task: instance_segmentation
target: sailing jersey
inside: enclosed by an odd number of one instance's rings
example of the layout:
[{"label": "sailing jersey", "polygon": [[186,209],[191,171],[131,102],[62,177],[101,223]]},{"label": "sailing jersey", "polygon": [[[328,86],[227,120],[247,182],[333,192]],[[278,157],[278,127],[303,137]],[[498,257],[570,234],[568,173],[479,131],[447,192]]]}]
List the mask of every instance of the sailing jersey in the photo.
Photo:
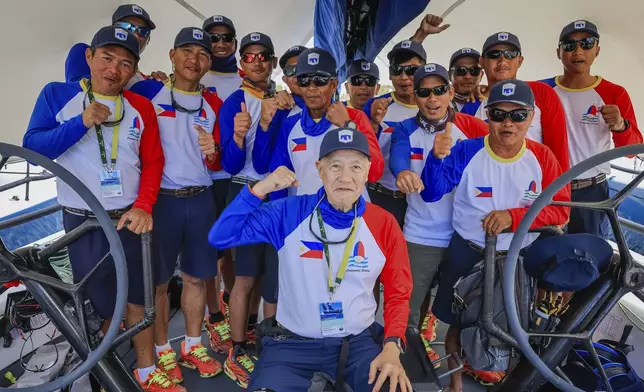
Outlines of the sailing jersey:
[{"label": "sailing jersey", "polygon": [[[447,247],[453,233],[452,219],[453,211],[453,191],[432,203],[426,203],[418,192],[405,195],[408,203],[403,231],[407,241],[417,244],[438,247]],[[415,116],[396,125],[392,134],[390,168],[396,179],[403,170],[410,170],[421,176],[428,156],[434,145],[435,133],[430,133],[419,127]],[[488,135],[488,125],[480,119],[460,113],[456,113],[452,128],[452,135],[453,145],[465,139]]]},{"label": "sailing jersey", "polygon": [[[425,202],[435,202],[454,190],[453,214],[453,227],[459,235],[481,247],[485,247],[485,235],[482,225],[483,220],[492,210],[508,210],[512,217],[511,231],[515,231],[530,205],[548,185],[561,175],[562,171],[553,153],[542,144],[526,139],[520,151],[515,157],[507,159],[499,157],[492,151],[488,141],[489,135],[456,143],[448,156],[441,160],[437,159],[431,150],[421,176],[425,189],[420,193]],[[569,220],[569,207],[549,205],[542,210],[532,224],[532,228],[554,225],[563,225]],[[497,251],[508,250],[513,234],[498,234]],[[552,200],[559,201],[570,201],[570,186],[568,185],[556,193]],[[528,233],[524,239],[522,248],[527,246],[538,237],[538,233]]]},{"label": "sailing jersey", "polygon": [[[541,143],[550,148],[559,162],[562,171],[566,171],[570,167],[568,147],[568,135],[566,131],[566,119],[564,109],[558,97],[547,84],[535,81],[527,81],[534,94],[535,100],[534,117],[526,136],[527,138]],[[475,116],[484,120],[488,121],[486,106],[488,101],[486,98],[479,105],[473,104],[467,105],[470,111],[477,106]]]},{"label": "sailing jersey", "polygon": [[[412,280],[405,240],[395,218],[383,209],[359,198],[354,209],[347,212],[341,212],[332,207],[322,189],[311,195],[296,196],[265,203],[251,191],[249,187],[245,187],[222,214],[209,233],[209,243],[218,248],[229,248],[247,244],[266,242],[272,244],[278,251],[280,263],[278,303],[276,319],[281,325],[298,335],[310,338],[322,338],[320,314],[320,305],[329,302],[342,302],[345,330],[332,336],[342,337],[361,333],[375,321],[376,303],[373,293],[373,287],[379,276],[384,288],[384,318],[385,338],[395,336],[404,340],[408,317]],[[354,243],[349,244],[350,255],[346,272],[331,301],[329,296],[327,278],[329,269],[324,255],[322,243],[309,230],[309,220],[314,219],[312,226],[317,236],[321,236],[315,210],[318,203],[328,241],[338,241],[348,237],[355,214],[359,217]],[[332,276],[336,276],[344,254],[345,244],[328,244]]]},{"label": "sailing jersey", "polygon": [[377,133],[379,143],[385,162],[385,167],[382,176],[378,182],[390,190],[398,190],[395,179],[389,168],[390,155],[391,137],[394,127],[399,123],[409,118],[415,117],[418,111],[417,106],[405,104],[399,101],[396,97],[395,93],[391,92],[378,97],[375,97],[368,100],[363,109],[363,110],[371,120],[371,108],[374,100],[384,98],[391,98],[393,100],[389,106]]},{"label": "sailing jersey", "polygon": [[[109,97],[94,93],[95,100],[109,107],[112,114],[106,121],[116,121],[124,113],[122,120],[118,127],[118,137],[117,158],[114,170],[120,170],[123,196],[106,198],[102,196],[100,173],[104,170],[95,127],[88,129],[82,121],[83,101],[88,107],[90,103],[87,94],[87,80],[79,82],[62,83],[56,82],[47,84],[41,92],[36,102],[23,142],[23,146],[56,161],[82,182],[94,195],[106,210],[122,209],[131,205],[150,213],[157,198],[164,164],[164,157],[160,141],[157,120],[152,106],[148,100],[130,91],[124,91],[122,97]],[[56,181],[58,203],[65,207],[89,210],[87,205],[65,181]],[[101,129],[103,136],[106,156],[109,161],[112,154],[113,136],[117,127],[109,127],[101,125]]]},{"label": "sailing jersey", "polygon": [[145,80],[134,85],[131,90],[149,99],[154,106],[158,120],[160,137],[166,159],[161,186],[166,189],[179,189],[192,186],[208,186],[212,185],[209,169],[220,169],[219,160],[209,163],[200,148],[198,140],[199,132],[195,129],[195,125],[200,125],[207,133],[212,134],[216,142],[219,143],[219,133],[218,114],[222,103],[216,94],[207,90],[191,92],[187,92],[174,88],[173,93],[175,101],[184,108],[191,110],[198,108],[203,105],[202,109],[192,113],[185,113],[173,107],[170,91],[170,83],[165,84],[155,80]]},{"label": "sailing jersey", "polygon": [[[599,77],[593,85],[583,89],[570,89],[561,85],[558,76],[542,81],[552,87],[562,102],[566,117],[569,144],[570,166],[573,166],[590,157],[613,148],[634,144],[642,143],[642,136],[638,127],[632,103],[628,93],[623,87]],[[615,105],[619,107],[621,116],[630,122],[630,126],[627,130],[620,132],[611,131],[602,116],[600,110],[603,105]],[[609,174],[611,170],[610,162],[606,162],[578,175],[578,179],[592,178],[602,173]]]}]

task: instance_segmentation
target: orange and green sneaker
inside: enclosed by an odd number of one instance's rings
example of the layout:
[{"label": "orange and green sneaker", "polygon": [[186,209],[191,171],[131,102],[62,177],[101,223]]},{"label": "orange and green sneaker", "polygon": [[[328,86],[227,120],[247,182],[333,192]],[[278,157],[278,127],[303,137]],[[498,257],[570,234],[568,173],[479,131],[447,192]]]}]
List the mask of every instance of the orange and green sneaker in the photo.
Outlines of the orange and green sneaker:
[{"label": "orange and green sneaker", "polygon": [[433,362],[440,358],[440,355],[431,347],[431,343],[427,340],[421,335],[421,339],[425,347],[427,358],[433,363],[433,367],[436,369],[440,368],[441,364],[441,362]]},{"label": "orange and green sneaker", "polygon": [[159,353],[158,360],[158,368],[160,368],[162,372],[166,374],[171,381],[176,384],[183,382],[183,378],[181,370],[178,366],[176,357],[176,353],[173,349],[169,349]]},{"label": "orange and green sneaker", "polygon": [[141,380],[139,376],[138,369],[135,370],[134,373],[136,379],[139,383],[144,391],[149,392],[186,392],[187,390],[183,387],[174,383],[169,379],[168,375],[159,368],[158,367],[155,371],[149,374],[146,380]]},{"label": "orange and green sneaker", "polygon": [[209,378],[214,377],[221,373],[222,367],[220,363],[209,355],[208,355],[206,347],[201,344],[194,346],[186,353],[185,340],[181,346],[181,356],[178,362],[182,366],[192,369],[198,370],[201,377],[204,378]]},{"label": "orange and green sneaker", "polygon": [[435,317],[431,311],[428,311],[423,321],[421,332],[421,336],[429,342],[433,342],[436,338],[436,328],[438,324],[439,320]]},{"label": "orange and green sneaker", "polygon": [[255,327],[246,331],[246,339],[249,345],[254,345],[256,344],[256,329]]},{"label": "orange and green sneaker", "polygon": [[493,386],[503,380],[505,376],[505,371],[490,371],[476,370],[472,368],[466,363],[464,366],[463,371],[471,377],[482,385],[488,387]]},{"label": "orange and green sneaker", "polygon": [[219,298],[220,309],[224,315],[226,321],[229,321],[230,317],[229,306],[224,300],[224,293],[223,289],[220,293]]},{"label": "orange and green sneaker", "polygon": [[212,350],[220,354],[226,354],[232,348],[232,344],[230,326],[226,319],[220,322],[210,323],[209,317],[207,315],[204,321],[209,338],[210,346]]},{"label": "orange and green sneaker", "polygon": [[254,359],[240,346],[237,346],[229,350],[229,354],[224,364],[224,372],[241,388],[246,389],[252,372],[253,372],[255,365]]}]

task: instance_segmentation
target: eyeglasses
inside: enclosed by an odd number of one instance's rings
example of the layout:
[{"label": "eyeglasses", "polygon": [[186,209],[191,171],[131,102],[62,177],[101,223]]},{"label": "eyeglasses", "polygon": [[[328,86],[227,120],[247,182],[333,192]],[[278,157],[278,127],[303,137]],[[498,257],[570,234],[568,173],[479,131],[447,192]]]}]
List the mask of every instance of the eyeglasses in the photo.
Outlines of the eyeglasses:
[{"label": "eyeglasses", "polygon": [[364,82],[368,87],[372,87],[374,86],[378,83],[378,79],[373,76],[364,76],[359,75],[351,77],[350,82],[352,86],[361,86]]},{"label": "eyeglasses", "polygon": [[210,34],[212,42],[217,43],[223,40],[224,42],[229,43],[233,42],[235,38],[235,34],[231,33],[213,33],[211,34]]},{"label": "eyeglasses", "polygon": [[390,68],[390,74],[393,76],[400,76],[403,72],[407,74],[409,76],[413,76],[416,71],[420,66],[416,65],[390,65],[389,70]]},{"label": "eyeglasses", "polygon": [[496,49],[498,50],[490,50],[485,53],[483,57],[485,58],[494,59],[499,59],[502,55],[505,59],[509,60],[513,59],[519,56],[520,55],[520,51],[512,49],[500,50]]},{"label": "eyeglasses", "polygon": [[517,109],[510,111],[505,111],[497,108],[493,108],[488,110],[488,116],[490,121],[497,122],[503,122],[506,118],[510,118],[511,122],[518,123],[526,121],[531,111],[530,109]]},{"label": "eyeglasses", "polygon": [[449,85],[441,85],[443,86],[439,86],[431,88],[418,88],[414,90],[415,95],[420,98],[426,98],[433,94],[436,96],[441,96],[445,94],[449,91]]},{"label": "eyeglasses", "polygon": [[271,53],[267,52],[262,52],[258,53],[244,53],[241,57],[242,61],[245,63],[252,63],[257,59],[261,62],[271,62],[274,57],[275,56]]},{"label": "eyeglasses", "polygon": [[587,37],[579,40],[571,39],[561,41],[558,46],[566,52],[571,52],[575,51],[578,45],[584,50],[589,50],[595,47],[595,43],[599,40],[595,37]]},{"label": "eyeglasses", "polygon": [[316,86],[319,87],[327,86],[332,78],[331,76],[311,75],[302,75],[297,77],[297,83],[299,87],[306,88],[312,83]]},{"label": "eyeglasses", "polygon": [[296,75],[296,65],[288,65],[283,68],[283,72],[284,76],[288,77],[292,77]]},{"label": "eyeglasses", "polygon": [[463,77],[468,73],[472,76],[475,77],[479,76],[481,73],[481,68],[479,67],[472,67],[459,66],[451,68],[456,76]]},{"label": "eyeglasses", "polygon": [[113,24],[115,27],[119,27],[127,31],[137,35],[142,38],[147,38],[151,35],[151,31],[148,27],[137,26],[131,23],[127,22],[117,22]]}]

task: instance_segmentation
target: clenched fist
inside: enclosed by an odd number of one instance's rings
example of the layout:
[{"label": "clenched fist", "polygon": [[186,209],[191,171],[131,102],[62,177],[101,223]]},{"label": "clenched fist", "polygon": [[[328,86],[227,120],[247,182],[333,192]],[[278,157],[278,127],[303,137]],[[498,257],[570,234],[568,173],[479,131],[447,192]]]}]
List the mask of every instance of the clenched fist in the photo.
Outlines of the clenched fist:
[{"label": "clenched fist", "polygon": [[285,109],[291,109],[295,106],[295,102],[291,94],[286,91],[278,91],[275,96],[275,100],[277,101],[278,107],[280,110]]},{"label": "clenched fist", "polygon": [[284,166],[281,166],[271,173],[264,179],[256,184],[252,189],[253,193],[262,198],[269,193],[285,189],[292,186],[299,186],[299,182],[297,181],[295,173]]},{"label": "clenched fist", "polygon": [[326,113],[326,117],[331,123],[337,127],[344,127],[345,125],[350,119],[347,109],[345,105],[339,102],[334,102],[336,103],[331,104]]},{"label": "clenched fist", "polygon": [[384,98],[375,99],[372,104],[371,109],[371,120],[372,124],[379,126],[387,112],[389,106],[394,100],[390,97]]},{"label": "clenched fist", "polygon": [[279,109],[278,104],[276,98],[268,98],[261,101],[261,113],[260,126],[263,131],[268,131],[268,128],[278,109]]},{"label": "clenched fist", "polygon": [[396,185],[400,191],[406,194],[414,193],[422,191],[424,188],[422,181],[418,175],[418,174],[410,170],[404,170],[397,175]]},{"label": "clenched fist", "polygon": [[246,134],[249,130],[252,123],[252,119],[249,112],[247,110],[246,105],[243,101],[241,104],[241,112],[237,113],[234,119],[234,140],[237,145],[240,149],[244,147],[244,139]]},{"label": "clenched fist", "polygon": [[625,122],[621,115],[620,108],[616,105],[604,105],[600,110],[602,117],[609,127],[610,130],[616,131],[620,131],[624,130],[625,126]]},{"label": "clenched fist", "polygon": [[512,216],[508,210],[492,210],[483,220],[482,225],[484,230],[487,234],[492,236],[500,234],[504,230],[510,228],[512,225]]},{"label": "clenched fist", "polygon": [[82,121],[86,128],[90,128],[96,125],[100,125],[108,119],[111,114],[111,111],[108,106],[95,101],[89,104],[86,108],[82,114]]},{"label": "clenched fist", "polygon": [[444,132],[436,134],[434,140],[433,155],[438,159],[442,159],[449,155],[451,151],[452,144],[451,128],[452,130],[452,123],[448,121]]}]

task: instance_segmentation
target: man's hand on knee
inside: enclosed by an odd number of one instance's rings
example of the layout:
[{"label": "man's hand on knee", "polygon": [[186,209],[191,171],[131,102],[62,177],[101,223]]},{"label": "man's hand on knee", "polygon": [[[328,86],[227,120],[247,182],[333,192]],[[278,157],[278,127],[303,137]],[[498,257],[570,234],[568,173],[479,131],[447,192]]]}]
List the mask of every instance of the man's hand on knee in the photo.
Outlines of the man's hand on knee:
[{"label": "man's hand on knee", "polygon": [[369,376],[369,384],[375,384],[372,392],[378,392],[388,378],[389,380],[389,392],[396,392],[396,387],[399,386],[402,392],[412,392],[411,384],[400,361],[400,352],[395,343],[391,342],[384,345],[383,351],[371,362]]}]

